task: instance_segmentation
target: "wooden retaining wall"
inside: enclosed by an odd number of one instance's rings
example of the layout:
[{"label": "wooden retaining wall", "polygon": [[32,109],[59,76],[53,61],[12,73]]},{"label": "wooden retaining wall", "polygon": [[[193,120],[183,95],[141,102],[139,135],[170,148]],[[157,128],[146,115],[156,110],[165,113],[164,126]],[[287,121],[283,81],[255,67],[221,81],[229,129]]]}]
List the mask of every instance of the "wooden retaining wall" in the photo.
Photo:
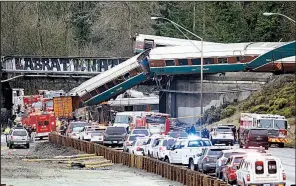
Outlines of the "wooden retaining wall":
[{"label": "wooden retaining wall", "polygon": [[76,149],[90,154],[94,153],[99,156],[104,156],[105,159],[109,160],[113,163],[122,164],[127,166],[145,170],[148,172],[154,173],[159,175],[170,180],[179,182],[187,186],[228,186],[227,182],[223,182],[207,175],[191,170],[181,166],[171,164],[155,159],[144,156],[139,156],[120,151],[97,144],[90,142],[71,138],[56,134],[49,134],[49,140],[50,142],[64,146],[72,147]]}]

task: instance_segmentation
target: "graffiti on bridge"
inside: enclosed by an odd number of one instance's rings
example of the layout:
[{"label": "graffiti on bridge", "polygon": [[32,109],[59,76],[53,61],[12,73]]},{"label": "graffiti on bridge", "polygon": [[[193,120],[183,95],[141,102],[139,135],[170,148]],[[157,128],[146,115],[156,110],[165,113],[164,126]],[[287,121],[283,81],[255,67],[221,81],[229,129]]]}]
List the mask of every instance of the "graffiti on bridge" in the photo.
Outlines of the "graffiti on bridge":
[{"label": "graffiti on bridge", "polygon": [[41,57],[2,57],[3,63],[3,70],[22,71],[45,71],[76,72],[103,72],[113,67],[126,60],[128,58],[77,58],[65,57],[61,58],[53,57],[55,58]]}]

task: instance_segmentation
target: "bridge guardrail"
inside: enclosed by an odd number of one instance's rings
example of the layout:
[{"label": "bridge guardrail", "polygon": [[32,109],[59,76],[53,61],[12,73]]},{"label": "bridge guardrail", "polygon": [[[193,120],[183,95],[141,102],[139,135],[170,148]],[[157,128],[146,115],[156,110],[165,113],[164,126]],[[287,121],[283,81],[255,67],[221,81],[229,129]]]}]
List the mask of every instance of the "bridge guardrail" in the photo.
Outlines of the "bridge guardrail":
[{"label": "bridge guardrail", "polygon": [[90,154],[94,153],[99,156],[104,156],[107,160],[111,160],[112,163],[122,164],[126,166],[132,167],[145,170],[148,172],[157,174],[165,178],[175,181],[179,182],[187,186],[227,186],[228,184],[215,178],[186,168],[181,166],[171,164],[155,159],[144,156],[139,156],[120,151],[97,144],[91,142],[79,140],[56,134],[51,133],[49,136],[49,141],[56,144],[64,146],[72,147],[76,149]]}]

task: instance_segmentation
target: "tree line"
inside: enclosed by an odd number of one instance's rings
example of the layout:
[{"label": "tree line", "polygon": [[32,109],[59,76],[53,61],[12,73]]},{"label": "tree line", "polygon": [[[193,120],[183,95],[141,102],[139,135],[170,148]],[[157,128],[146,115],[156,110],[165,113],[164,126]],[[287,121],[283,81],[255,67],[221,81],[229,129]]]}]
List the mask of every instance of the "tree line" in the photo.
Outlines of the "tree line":
[{"label": "tree line", "polygon": [[[243,1],[237,2],[83,2],[43,2],[1,2],[1,55],[33,55],[56,56],[65,56],[128,57],[133,54],[133,42],[131,38],[137,33],[184,38],[184,36],[168,22],[158,21],[154,21],[149,18],[152,16],[160,16],[168,18],[178,23],[192,31],[207,41],[218,42],[267,42],[290,41],[295,39],[295,26],[288,20],[280,16],[272,16],[268,17],[262,16],[263,12],[278,12],[286,15],[294,19],[296,18],[296,7],[294,2],[247,2]],[[197,39],[189,35],[188,35],[192,39]]]}]

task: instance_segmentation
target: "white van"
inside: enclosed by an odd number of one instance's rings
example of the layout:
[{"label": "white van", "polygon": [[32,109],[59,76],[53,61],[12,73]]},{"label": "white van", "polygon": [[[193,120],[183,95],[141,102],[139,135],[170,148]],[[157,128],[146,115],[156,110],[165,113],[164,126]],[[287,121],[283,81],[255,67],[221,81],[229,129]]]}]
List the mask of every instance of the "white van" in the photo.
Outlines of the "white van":
[{"label": "white van", "polygon": [[278,186],[285,186],[286,184],[286,174],[285,174],[283,166],[280,159],[273,156],[269,153],[256,153],[254,154],[250,154],[242,160],[237,171],[237,184],[241,186],[252,185],[256,185],[273,186],[277,185]]}]

